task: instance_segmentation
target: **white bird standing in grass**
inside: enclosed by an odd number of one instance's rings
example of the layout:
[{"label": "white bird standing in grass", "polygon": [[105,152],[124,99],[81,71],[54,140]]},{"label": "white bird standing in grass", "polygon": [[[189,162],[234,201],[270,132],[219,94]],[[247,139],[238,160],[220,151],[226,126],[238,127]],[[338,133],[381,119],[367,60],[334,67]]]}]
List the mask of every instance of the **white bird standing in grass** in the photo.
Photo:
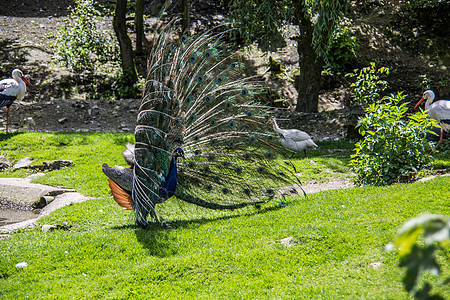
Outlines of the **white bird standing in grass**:
[{"label": "white bird standing in grass", "polygon": [[12,72],[12,78],[4,79],[0,81],[0,108],[6,106],[6,133],[8,133],[9,108],[15,100],[22,100],[26,92],[26,87],[25,83],[29,84],[31,87],[31,83],[24,77],[23,72],[18,69],[14,69]]},{"label": "white bird standing in grass", "polygon": [[276,122],[275,118],[271,118],[270,122],[273,126],[275,131],[283,136],[279,140],[283,147],[294,152],[291,157],[293,157],[295,153],[299,152],[303,150],[306,158],[307,154],[306,149],[314,149],[318,147],[311,138],[308,133],[302,131],[297,129],[287,129],[289,130],[280,129]]},{"label": "white bird standing in grass", "polygon": [[434,92],[432,90],[428,90],[423,93],[422,97],[419,101],[414,108],[415,109],[426,99],[425,105],[425,109],[427,112],[429,117],[436,120],[440,123],[441,129],[440,138],[438,143],[436,147],[442,142],[443,138],[443,131],[450,131],[450,100],[439,100],[433,103],[435,96]]}]

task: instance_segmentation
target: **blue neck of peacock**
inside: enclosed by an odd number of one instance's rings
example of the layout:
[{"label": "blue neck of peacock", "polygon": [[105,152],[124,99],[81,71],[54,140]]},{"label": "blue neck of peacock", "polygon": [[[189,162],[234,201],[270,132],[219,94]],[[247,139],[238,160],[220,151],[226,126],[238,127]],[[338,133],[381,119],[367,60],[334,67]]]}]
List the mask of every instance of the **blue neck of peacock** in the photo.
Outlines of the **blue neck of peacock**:
[{"label": "blue neck of peacock", "polygon": [[174,155],[171,160],[168,173],[161,185],[160,190],[160,196],[165,200],[173,196],[176,189],[177,183],[177,157]]}]

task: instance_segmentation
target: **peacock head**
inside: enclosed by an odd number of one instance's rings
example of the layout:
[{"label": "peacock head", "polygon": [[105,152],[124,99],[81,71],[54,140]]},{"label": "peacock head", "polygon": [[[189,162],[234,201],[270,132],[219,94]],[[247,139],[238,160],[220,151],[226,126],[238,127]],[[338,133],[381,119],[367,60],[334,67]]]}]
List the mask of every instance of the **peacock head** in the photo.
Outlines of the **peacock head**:
[{"label": "peacock head", "polygon": [[172,154],[172,156],[176,158],[180,157],[184,159],[185,158],[184,151],[180,148],[176,148]]}]

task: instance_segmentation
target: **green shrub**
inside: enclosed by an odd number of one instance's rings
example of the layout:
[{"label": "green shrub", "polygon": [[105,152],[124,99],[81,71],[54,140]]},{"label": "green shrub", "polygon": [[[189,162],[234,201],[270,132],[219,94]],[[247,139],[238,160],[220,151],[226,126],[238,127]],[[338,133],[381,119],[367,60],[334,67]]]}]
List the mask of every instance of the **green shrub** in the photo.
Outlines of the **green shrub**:
[{"label": "green shrub", "polygon": [[122,68],[115,73],[114,80],[111,86],[111,90],[112,90],[116,99],[121,99],[141,97],[142,92],[144,84],[144,79],[142,78],[138,81],[132,85],[130,85],[128,75],[122,71]]},{"label": "green shrub", "polygon": [[356,52],[359,48],[359,46],[356,42],[356,37],[350,35],[348,30],[339,26],[334,32],[332,38],[329,43],[326,53],[325,60],[326,58],[326,65],[325,67],[330,69],[333,71],[342,71],[351,63],[356,60]]},{"label": "green shrub", "polygon": [[399,104],[406,97],[401,93],[384,98],[389,102],[382,104],[372,103],[366,110],[366,116],[360,119],[358,125],[360,133],[365,139],[355,144],[355,153],[351,157],[350,163],[356,174],[354,181],[357,185],[387,185],[399,180],[400,176],[410,176],[411,172],[416,173],[422,170],[431,168],[431,163],[428,154],[430,150],[430,144],[425,138],[425,133],[430,132],[431,128],[437,124],[435,120],[428,118],[426,112],[420,111],[411,116],[404,118],[407,111],[406,103]]},{"label": "green shrub", "polygon": [[387,88],[388,82],[382,79],[383,76],[389,75],[389,68],[383,67],[376,69],[375,63],[371,62],[369,67],[364,68],[360,70],[355,70],[354,73],[347,74],[348,77],[356,77],[356,81],[350,85],[352,93],[352,103],[354,104],[375,103],[380,102],[380,93]]},{"label": "green shrub", "polygon": [[115,39],[110,32],[99,30],[99,21],[100,15],[99,11],[95,9],[93,0],[75,0],[76,5],[75,9],[71,12],[69,24],[60,30],[57,42],[56,58],[66,67],[72,71],[81,73],[84,72],[91,73],[95,70],[104,68],[106,63],[118,61],[118,47]]}]

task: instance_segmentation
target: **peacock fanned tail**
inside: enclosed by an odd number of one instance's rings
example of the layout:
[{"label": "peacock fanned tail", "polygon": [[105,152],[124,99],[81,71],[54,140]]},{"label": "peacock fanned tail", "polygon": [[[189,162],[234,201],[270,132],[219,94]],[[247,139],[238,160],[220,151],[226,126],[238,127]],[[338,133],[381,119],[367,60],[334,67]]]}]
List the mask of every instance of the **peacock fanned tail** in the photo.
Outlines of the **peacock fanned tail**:
[{"label": "peacock fanned tail", "polygon": [[135,132],[136,145],[132,199],[138,225],[148,226],[148,214],[156,218],[155,205],[165,200],[160,193],[160,188],[167,175],[174,150],[181,147],[185,157],[177,160],[177,183],[175,196],[184,201],[212,209],[235,209],[268,201],[274,198],[280,187],[296,183],[292,164],[280,165],[278,160],[280,147],[277,143],[276,135],[268,121],[270,108],[260,104],[256,99],[264,88],[254,77],[243,77],[244,67],[237,54],[229,49],[223,40],[227,32],[210,31],[195,37],[184,37],[175,41],[175,29],[177,21],[174,21],[167,25],[155,43],[149,57],[148,70],[144,93],[139,110]]}]

